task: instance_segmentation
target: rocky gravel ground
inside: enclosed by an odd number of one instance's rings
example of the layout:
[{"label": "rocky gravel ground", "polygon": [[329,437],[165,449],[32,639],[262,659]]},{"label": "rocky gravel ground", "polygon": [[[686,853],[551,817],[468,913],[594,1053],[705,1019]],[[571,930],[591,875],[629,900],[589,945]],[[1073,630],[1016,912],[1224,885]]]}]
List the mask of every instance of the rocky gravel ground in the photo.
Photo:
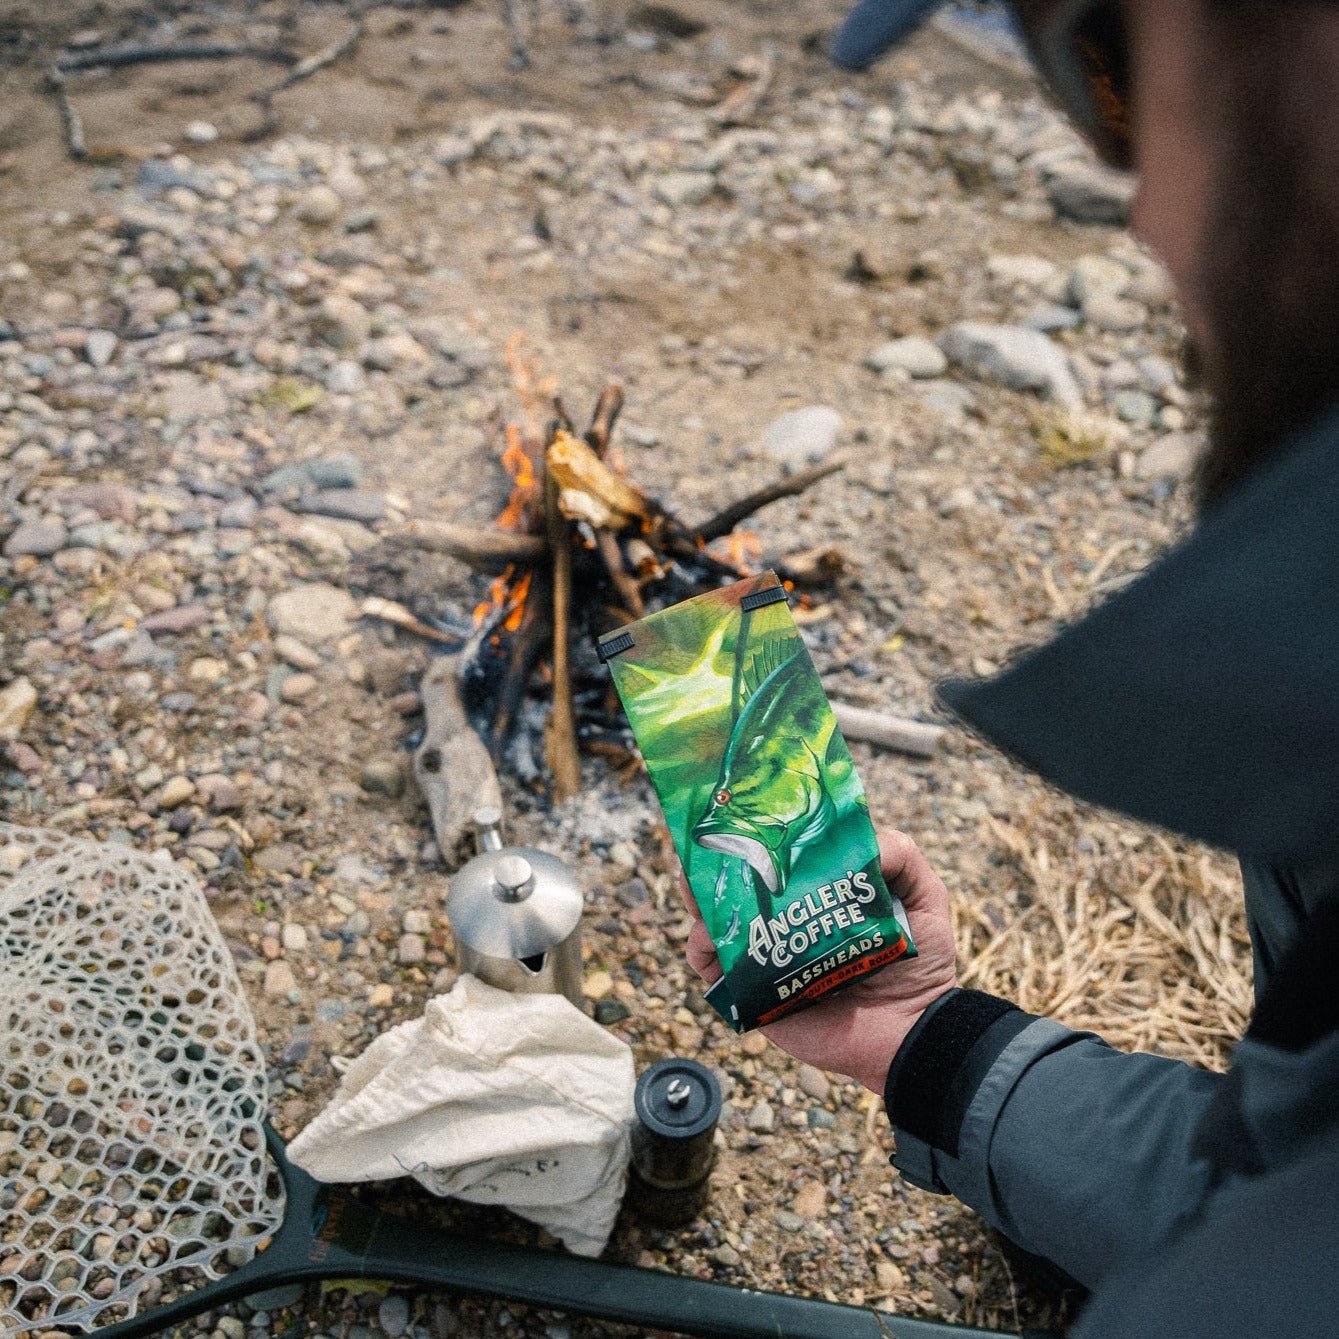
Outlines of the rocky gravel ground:
[{"label": "rocky gravel ground", "polygon": [[[843,550],[847,573],[805,613],[806,634],[829,687],[849,700],[932,719],[934,682],[950,673],[987,673],[1141,569],[1181,527],[1201,416],[1176,367],[1180,331],[1160,269],[1121,231],[1129,191],[1100,173],[1030,86],[935,36],[869,78],[840,79],[798,44],[801,21],[753,18],[784,53],[767,99],[739,125],[717,110],[726,90],[758,76],[760,46],[700,62],[714,31],[680,41],[629,20],[617,41],[658,54],[633,116],[541,99],[444,111],[445,129],[387,140],[294,132],[251,146],[185,124],[162,150],[76,169],[58,208],[7,195],[0,252],[0,803],[7,817],[166,850],[199,872],[242,971],[270,1058],[275,1124],[291,1137],[333,1092],[336,1057],[351,1055],[454,980],[441,860],[406,768],[431,644],[359,615],[363,596],[383,595],[463,631],[484,584],[464,567],[395,542],[407,518],[488,520],[505,499],[500,424],[517,409],[502,346],[517,331],[578,407],[615,374],[628,388],[622,446],[631,475],[686,517],[842,446],[854,454],[848,469],[757,518],[766,557],[821,543]],[[716,1022],[679,959],[686,928],[647,784],[586,758],[581,796],[561,808],[509,777],[510,834],[573,859],[589,889],[586,990],[597,1018],[631,1043],[642,1064],[667,1053],[703,1057],[721,1073],[728,1097],[711,1208],[682,1233],[621,1226],[612,1255],[684,1273],[982,1324],[1047,1323],[1055,1312],[1011,1267],[972,1212],[904,1186],[888,1168],[886,1128],[874,1097]],[[1163,839],[1052,796],[989,750],[955,732],[939,758],[918,762],[856,748],[876,818],[916,834],[957,895],[965,961],[1028,914],[1038,880],[1139,880]],[[220,1335],[593,1335],[625,1331],[509,1307],[337,1288],[319,1297],[281,1296],[200,1322]],[[988,978],[1046,1009],[1053,990],[1015,939]],[[1143,1042],[1213,1062],[1224,1037],[1186,1037],[1170,1025]],[[1061,1015],[1098,1025],[1112,964]],[[431,39],[432,11],[373,11],[374,33],[394,20]],[[1222,862],[1192,852],[1222,893],[1231,896]]]}]

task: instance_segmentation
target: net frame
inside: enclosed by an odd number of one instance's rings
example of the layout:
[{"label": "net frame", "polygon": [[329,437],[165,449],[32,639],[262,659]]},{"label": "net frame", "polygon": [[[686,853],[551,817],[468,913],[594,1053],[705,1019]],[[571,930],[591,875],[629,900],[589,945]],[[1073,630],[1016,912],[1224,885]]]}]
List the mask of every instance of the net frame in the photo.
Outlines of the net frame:
[{"label": "net frame", "polygon": [[0,822],[0,1330],[13,1334],[53,1326],[90,1329],[135,1316],[178,1288],[194,1288],[244,1265],[267,1243],[283,1219],[284,1193],[265,1150],[267,1095],[264,1057],[232,958],[196,879],[163,852],[145,856],[131,848]]}]

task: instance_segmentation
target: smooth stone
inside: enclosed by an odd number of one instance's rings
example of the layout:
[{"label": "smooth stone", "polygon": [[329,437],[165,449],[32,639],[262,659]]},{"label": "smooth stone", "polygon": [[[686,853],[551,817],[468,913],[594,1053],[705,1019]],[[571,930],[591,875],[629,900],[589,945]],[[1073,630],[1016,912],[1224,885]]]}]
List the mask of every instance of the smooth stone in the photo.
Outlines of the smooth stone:
[{"label": "smooth stone", "polygon": [[422,936],[415,933],[405,933],[400,936],[397,946],[397,960],[402,965],[414,965],[420,963],[424,960],[426,952],[426,946]]},{"label": "smooth stone", "polygon": [[326,389],[333,394],[355,394],[363,390],[366,384],[366,378],[361,365],[351,360],[345,359],[334,363],[326,374],[325,383]]},{"label": "smooth stone", "polygon": [[802,1064],[799,1069],[797,1077],[797,1085],[807,1095],[819,1102],[825,1102],[830,1095],[831,1085],[826,1075],[820,1070],[812,1065]]},{"label": "smooth stone", "polygon": [[997,283],[1022,285],[1035,288],[1044,285],[1056,275],[1057,268],[1054,263],[1041,257],[1025,254],[1011,255],[995,255],[988,257],[986,264],[988,276]]},{"label": "smooth stone", "polygon": [[285,633],[306,641],[321,641],[341,635],[348,631],[357,613],[356,602],[347,592],[329,584],[317,582],[293,587],[272,597],[267,608],[267,619],[272,632]]},{"label": "smooth stone", "polygon": [[916,388],[922,402],[951,423],[960,423],[976,408],[976,398],[968,388],[948,379],[937,379],[919,383]]},{"label": "smooth stone", "polygon": [[1172,433],[1157,440],[1141,453],[1136,464],[1136,476],[1145,480],[1170,479],[1178,480],[1186,478],[1194,471],[1204,447],[1203,437],[1192,433]]},{"label": "smooth stone", "polygon": [[285,952],[293,952],[298,953],[306,951],[308,947],[308,935],[306,929],[300,924],[290,923],[283,926],[281,933],[281,943]]},{"label": "smooth stone", "polygon": [[1142,327],[1146,322],[1147,314],[1144,308],[1138,304],[1109,293],[1099,291],[1086,298],[1082,305],[1082,313],[1085,321],[1096,328],[1111,333],[1125,333]]},{"label": "smooth stone", "polygon": [[84,344],[85,356],[90,364],[97,368],[105,367],[111,360],[118,346],[119,340],[114,332],[103,329],[89,331]]},{"label": "smooth stone", "polygon": [[5,542],[3,552],[6,557],[30,556],[44,558],[52,556],[66,545],[68,532],[63,522],[56,518],[42,518],[36,520],[21,522],[11,533]]},{"label": "smooth stone", "polygon": [[305,513],[325,516],[367,524],[374,523],[384,519],[386,511],[385,497],[381,494],[357,489],[338,488],[320,490],[314,493],[304,495],[296,504],[296,510]]},{"label": "smooth stone", "polygon": [[360,786],[368,793],[394,798],[403,793],[405,783],[404,770],[398,758],[370,759],[362,769],[360,776]]},{"label": "smooth stone", "polygon": [[195,786],[190,779],[182,775],[177,775],[168,779],[163,785],[156,798],[157,805],[160,810],[174,809],[187,802],[195,793]]},{"label": "smooth stone", "polygon": [[391,1339],[400,1339],[409,1326],[410,1312],[409,1302],[402,1293],[390,1293],[381,1302],[378,1308],[378,1322],[383,1332]]},{"label": "smooth stone", "polygon": [[827,406],[809,406],[782,415],[771,422],[764,431],[762,442],[765,452],[790,472],[821,461],[832,450],[843,427],[843,418],[839,412]]},{"label": "smooth stone", "polygon": [[595,1021],[606,1026],[626,1020],[630,1015],[630,1010],[621,1001],[607,999],[596,1002],[593,1010]]},{"label": "smooth stone", "polygon": [[182,633],[194,630],[208,623],[212,616],[211,612],[205,605],[192,603],[153,613],[142,620],[140,626],[143,631],[150,633]]},{"label": "smooth stone", "polygon": [[764,1100],[757,1103],[750,1112],[747,1119],[748,1129],[756,1133],[771,1133],[775,1125],[775,1112],[771,1105]]},{"label": "smooth stone", "polygon": [[1112,399],[1112,406],[1119,418],[1135,427],[1150,427],[1157,414],[1159,406],[1157,400],[1146,391],[1134,389],[1118,391]]},{"label": "smooth stone", "polygon": [[280,690],[281,699],[285,702],[291,704],[296,704],[306,699],[318,686],[318,680],[311,674],[303,672],[297,672],[288,676],[284,681]]},{"label": "smooth stone", "polygon": [[318,490],[339,489],[357,489],[363,481],[363,467],[356,457],[347,452],[338,455],[318,457],[306,462],[303,468],[312,485]]},{"label": "smooth stone", "polygon": [[220,528],[249,529],[254,525],[258,509],[254,498],[247,496],[226,503],[220,510],[217,521]]},{"label": "smooth stone", "polygon": [[284,959],[275,959],[268,964],[265,973],[263,987],[265,995],[272,998],[284,997],[297,988],[296,978],[290,965]]},{"label": "smooth stone", "polygon": [[303,192],[298,199],[294,208],[294,215],[301,222],[315,226],[323,226],[332,223],[339,215],[343,206],[339,196],[330,186],[316,185]]},{"label": "smooth stone", "polygon": [[24,676],[14,680],[0,690],[0,740],[15,740],[26,725],[38,702],[38,693],[31,681]]},{"label": "smooth stone", "polygon": [[362,350],[361,356],[364,366],[371,369],[389,372],[404,370],[411,367],[425,365],[431,360],[427,350],[407,332],[400,332],[369,340]]},{"label": "smooth stone", "polygon": [[658,179],[654,188],[656,196],[665,204],[673,209],[703,205],[716,190],[716,179],[711,173],[687,171],[668,173]]},{"label": "smooth stone", "polygon": [[1032,391],[1072,409],[1082,404],[1082,396],[1064,352],[1045,335],[1023,327],[964,322],[952,327],[940,337],[940,346],[951,361],[973,375],[1019,391]]},{"label": "smooth stone", "polygon": [[909,336],[888,342],[872,352],[866,357],[864,365],[871,370],[882,373],[894,369],[900,369],[915,379],[932,378],[942,375],[947,367],[947,360],[941,349],[930,340],[915,336]]},{"label": "smooth stone", "polygon": [[1046,334],[1073,329],[1079,325],[1082,318],[1080,313],[1074,309],[1056,304],[1043,304],[1034,308],[1023,316],[1021,324],[1025,327]]},{"label": "smooth stone", "polygon": [[335,293],[329,295],[323,300],[313,321],[313,330],[316,335],[334,348],[342,350],[356,350],[370,337],[372,325],[371,315],[362,304],[347,295]]},{"label": "smooth stone", "polygon": [[299,670],[312,671],[320,667],[322,661],[320,655],[304,642],[288,634],[279,634],[273,639],[272,648],[277,656],[286,663]]},{"label": "smooth stone", "polygon": [[1057,213],[1081,223],[1122,226],[1127,223],[1134,194],[1134,179],[1128,174],[1098,166],[1080,159],[1070,159],[1051,166],[1045,183],[1046,191]]}]

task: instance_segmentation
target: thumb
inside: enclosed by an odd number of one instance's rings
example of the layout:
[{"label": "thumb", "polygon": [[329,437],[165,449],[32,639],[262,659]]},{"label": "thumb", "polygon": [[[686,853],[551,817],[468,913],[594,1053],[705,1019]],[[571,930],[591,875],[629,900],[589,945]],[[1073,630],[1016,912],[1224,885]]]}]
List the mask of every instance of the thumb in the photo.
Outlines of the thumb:
[{"label": "thumb", "polygon": [[949,897],[946,887],[915,843],[907,834],[894,830],[886,830],[878,834],[881,870],[890,890],[900,898],[909,911],[934,913],[947,917],[949,913]]},{"label": "thumb", "polygon": [[685,946],[685,952],[690,968],[709,984],[719,979],[723,974],[711,937],[704,923],[700,918],[694,921]]}]

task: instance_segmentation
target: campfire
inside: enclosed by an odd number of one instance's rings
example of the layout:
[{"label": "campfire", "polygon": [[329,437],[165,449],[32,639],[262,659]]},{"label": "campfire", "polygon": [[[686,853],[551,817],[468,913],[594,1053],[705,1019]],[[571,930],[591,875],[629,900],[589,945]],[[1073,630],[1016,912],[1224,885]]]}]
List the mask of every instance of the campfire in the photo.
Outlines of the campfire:
[{"label": "campfire", "polygon": [[[416,773],[431,808],[439,844],[446,854],[458,849],[474,807],[499,801],[496,768],[507,763],[524,781],[538,781],[532,764],[535,722],[543,719],[544,778],[557,802],[577,793],[582,751],[630,761],[632,745],[606,673],[594,654],[596,637],[652,611],[758,571],[763,542],[740,524],[775,500],[801,493],[845,464],[837,457],[757,489],[697,524],[687,523],[631,480],[614,436],[624,397],[621,385],[611,381],[598,397],[585,427],[578,427],[550,379],[541,377],[516,340],[506,351],[523,413],[505,428],[499,458],[511,481],[510,495],[491,528],[425,521],[412,522],[404,537],[412,546],[461,558],[489,580],[474,613],[474,632],[462,648],[439,659],[423,680],[426,733],[416,756]],[[838,552],[820,548],[776,560],[781,578],[794,587],[831,581],[842,569]]]}]

